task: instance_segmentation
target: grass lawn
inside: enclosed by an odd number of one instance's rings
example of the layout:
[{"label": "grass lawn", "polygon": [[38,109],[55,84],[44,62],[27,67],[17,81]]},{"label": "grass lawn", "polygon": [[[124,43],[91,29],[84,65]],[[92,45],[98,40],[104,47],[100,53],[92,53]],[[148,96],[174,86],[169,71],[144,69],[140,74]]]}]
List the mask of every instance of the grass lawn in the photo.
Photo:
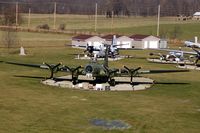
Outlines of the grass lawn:
[{"label": "grass lawn", "polygon": [[[171,132],[181,133],[186,132],[198,133],[200,130],[200,88],[199,83],[200,75],[200,71],[193,71],[186,73],[160,74],[152,75],[144,75],[157,81],[170,82],[186,82],[191,84],[183,85],[155,85],[150,89],[145,91],[131,92],[104,92],[88,91],[74,90],[66,88],[59,88],[42,85],[38,79],[17,78],[12,75],[25,75],[38,76],[49,75],[48,71],[1,63],[0,70],[0,132],[7,133],[27,132],[34,133],[40,132],[45,133],[67,133],[65,132],[75,133],[79,132],[84,133],[100,133],[104,132],[117,133],[134,133],[146,132],[150,133]],[[63,64],[71,66],[84,65],[88,61],[78,61],[73,59],[73,53],[79,53],[83,50],[73,49],[68,47],[64,47],[65,39],[70,39],[70,36],[49,34],[29,33],[19,33],[20,37],[20,42],[25,48],[27,55],[22,57],[17,54],[18,49],[10,49],[8,54],[6,48],[0,48],[0,60],[24,62],[25,63],[43,63],[41,62],[54,63],[63,62]],[[140,66],[144,69],[176,69],[174,65],[164,65],[149,63],[144,59],[126,59],[110,63],[110,67],[121,67],[124,65],[131,67],[136,67]],[[121,130],[109,130],[91,125],[90,121],[95,118],[110,120],[121,120],[131,125],[131,129]],[[148,56],[149,50],[143,51],[121,51],[121,54],[127,54],[142,57]],[[48,47],[51,46],[60,46],[58,47]]]}]

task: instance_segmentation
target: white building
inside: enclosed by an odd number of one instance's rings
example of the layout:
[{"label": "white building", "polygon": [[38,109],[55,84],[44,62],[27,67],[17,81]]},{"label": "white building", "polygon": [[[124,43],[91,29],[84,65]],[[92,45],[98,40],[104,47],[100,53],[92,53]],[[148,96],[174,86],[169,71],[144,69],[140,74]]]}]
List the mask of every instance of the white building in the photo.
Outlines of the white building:
[{"label": "white building", "polygon": [[129,37],[133,39],[133,46],[134,48],[145,49],[154,49],[161,48],[165,48],[167,47],[166,43],[160,43],[161,41],[161,39],[157,37],[150,35],[145,35],[135,34],[137,35],[133,35]]},{"label": "white building", "polygon": [[[132,48],[132,43],[133,39],[129,38],[130,37],[120,35],[116,35],[116,43],[119,45],[118,48]],[[111,44],[112,43],[113,35],[111,34],[107,35],[106,35],[101,38],[105,39],[105,43],[107,44]]]},{"label": "white building", "polygon": [[103,43],[106,41],[100,37],[96,36],[88,35],[79,35],[72,38],[72,45],[74,46],[78,46],[76,47],[81,46],[85,46],[89,45],[90,46],[94,46],[95,48],[99,48],[103,46]]},{"label": "white building", "polygon": [[117,43],[119,46],[119,48],[132,48],[132,45],[133,39],[130,38],[126,36],[122,36],[118,38],[117,39]]},{"label": "white building", "polygon": [[193,15],[193,19],[196,20],[200,20],[200,12],[195,12]]}]

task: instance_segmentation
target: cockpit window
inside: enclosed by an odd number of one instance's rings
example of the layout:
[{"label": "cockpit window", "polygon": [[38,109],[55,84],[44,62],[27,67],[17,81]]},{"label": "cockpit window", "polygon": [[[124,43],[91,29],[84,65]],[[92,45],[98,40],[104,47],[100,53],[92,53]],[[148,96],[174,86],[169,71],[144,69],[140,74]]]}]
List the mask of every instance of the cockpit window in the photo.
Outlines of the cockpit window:
[{"label": "cockpit window", "polygon": [[88,65],[87,67],[86,65],[85,72],[88,73],[92,73],[93,69],[92,66]]}]

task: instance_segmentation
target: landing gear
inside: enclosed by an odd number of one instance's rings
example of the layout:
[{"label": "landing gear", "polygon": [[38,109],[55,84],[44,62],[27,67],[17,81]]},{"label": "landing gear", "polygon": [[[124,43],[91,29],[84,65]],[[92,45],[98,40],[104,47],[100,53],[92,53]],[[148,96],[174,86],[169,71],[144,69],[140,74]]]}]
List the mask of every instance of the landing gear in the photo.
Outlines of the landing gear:
[{"label": "landing gear", "polygon": [[110,85],[111,86],[115,86],[116,84],[115,79],[110,79],[110,81],[108,82]]},{"label": "landing gear", "polygon": [[75,85],[78,83],[78,78],[76,77],[75,76],[72,80],[72,84]]}]

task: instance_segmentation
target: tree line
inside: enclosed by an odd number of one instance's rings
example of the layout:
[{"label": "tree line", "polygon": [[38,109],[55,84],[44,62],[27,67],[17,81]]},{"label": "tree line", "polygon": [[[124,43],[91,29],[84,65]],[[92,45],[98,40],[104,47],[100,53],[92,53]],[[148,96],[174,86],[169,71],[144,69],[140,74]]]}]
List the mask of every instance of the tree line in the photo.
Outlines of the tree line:
[{"label": "tree line", "polygon": [[200,9],[200,4],[199,0],[7,0],[5,3],[5,0],[0,0],[0,13],[1,13],[5,12],[3,11],[9,7],[7,6],[14,6],[15,8],[15,2],[19,2],[19,6],[20,12],[25,13],[27,13],[29,8],[31,8],[31,12],[34,13],[53,13],[54,11],[54,2],[58,3],[57,4],[57,13],[60,14],[65,14],[63,13],[72,14],[94,14],[95,10],[95,3],[99,4],[98,5],[98,14],[107,15],[105,16],[110,17],[112,13],[113,13],[118,16],[122,15],[133,16],[152,16],[157,14],[158,6],[160,3],[161,7],[161,16],[175,16],[179,14],[181,14],[187,16],[192,15],[192,14]]}]

